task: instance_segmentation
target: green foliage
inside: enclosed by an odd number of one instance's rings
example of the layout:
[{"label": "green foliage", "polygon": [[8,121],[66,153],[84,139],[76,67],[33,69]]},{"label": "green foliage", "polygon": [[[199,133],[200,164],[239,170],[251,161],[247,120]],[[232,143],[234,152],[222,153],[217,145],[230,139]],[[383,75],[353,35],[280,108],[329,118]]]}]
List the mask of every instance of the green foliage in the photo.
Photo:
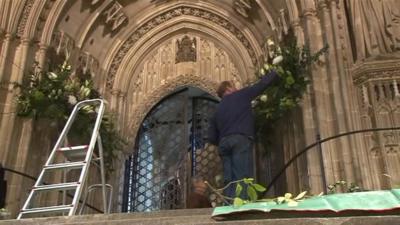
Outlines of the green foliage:
[{"label": "green foliage", "polygon": [[[233,201],[233,207],[239,207],[245,204],[253,202],[273,202],[276,204],[283,204],[287,203],[288,205],[293,207],[297,206],[300,201],[306,198],[307,191],[302,192],[295,197],[290,193],[286,193],[284,196],[280,196],[272,199],[258,199],[259,194],[263,193],[267,190],[265,187],[259,184],[255,183],[253,178],[246,178],[239,180],[231,182],[224,187],[220,189],[214,189],[206,180],[205,184],[225,202],[229,204],[229,200]],[[231,185],[236,185],[235,196],[232,198],[222,195],[223,190],[227,189]],[[242,194],[245,189],[247,196]],[[243,196],[248,197],[243,199]]]},{"label": "green foliage", "polygon": [[[68,118],[75,104],[79,101],[101,97],[94,87],[93,83],[89,75],[84,78],[73,75],[70,65],[66,61],[54,71],[42,72],[34,68],[36,72],[31,73],[23,84],[16,84],[16,87],[20,88],[20,93],[17,99],[17,115],[23,117],[31,117],[35,119],[49,119],[55,122],[59,125],[63,126]],[[114,123],[115,119],[111,114],[105,112],[100,129],[104,152],[104,160],[107,171],[112,171],[112,161],[117,154],[117,152],[122,150],[125,144],[124,140],[120,137]],[[85,106],[78,115],[68,135],[69,138],[80,141],[85,140],[89,140],[95,119],[93,106]]]},{"label": "green foliage", "polygon": [[333,184],[328,185],[328,194],[333,194],[337,193],[339,188],[341,188],[343,192],[348,193],[356,192],[360,192],[364,190],[363,189],[354,183],[350,183],[348,186],[348,182],[341,180],[343,181],[338,181]]},{"label": "green foliage", "polygon": [[[226,188],[230,185],[234,184],[235,182],[236,186],[235,197],[233,203],[235,207],[237,207],[249,202],[253,202],[257,201],[258,197],[258,193],[263,193],[266,189],[266,188],[259,184],[255,183],[253,178],[244,178],[244,179],[237,181],[234,182],[225,187]],[[240,196],[242,196],[242,192],[244,191],[244,186],[246,191],[247,199],[241,199]]]},{"label": "green foliage", "polygon": [[266,43],[266,53],[263,57],[263,62],[260,67],[259,71],[256,75],[259,77],[263,76],[271,70],[275,70],[280,77],[280,81],[274,83],[261,95],[252,102],[256,116],[257,134],[264,138],[272,132],[271,129],[272,125],[286,114],[292,109],[298,106],[310,82],[309,74],[311,65],[318,61],[320,56],[328,51],[328,45],[313,54],[307,46],[299,47],[294,36],[288,36],[280,45],[276,45],[272,40],[268,39]]}]

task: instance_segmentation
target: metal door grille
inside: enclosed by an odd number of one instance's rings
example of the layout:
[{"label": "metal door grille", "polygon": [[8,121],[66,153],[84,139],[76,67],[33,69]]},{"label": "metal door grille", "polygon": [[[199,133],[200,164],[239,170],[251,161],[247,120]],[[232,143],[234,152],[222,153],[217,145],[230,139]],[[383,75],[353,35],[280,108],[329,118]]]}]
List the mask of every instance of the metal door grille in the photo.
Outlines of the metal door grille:
[{"label": "metal door grille", "polygon": [[217,171],[222,171],[218,155],[214,152],[203,151],[208,127],[208,118],[217,104],[209,99],[189,98],[186,92],[180,92],[169,97],[160,102],[147,116],[142,125],[136,142],[135,153],[128,158],[125,167],[125,184],[123,198],[123,212],[135,212],[152,211],[166,209],[177,209],[185,207],[186,195],[190,187],[188,181],[192,175],[199,176],[206,180],[214,181]]}]

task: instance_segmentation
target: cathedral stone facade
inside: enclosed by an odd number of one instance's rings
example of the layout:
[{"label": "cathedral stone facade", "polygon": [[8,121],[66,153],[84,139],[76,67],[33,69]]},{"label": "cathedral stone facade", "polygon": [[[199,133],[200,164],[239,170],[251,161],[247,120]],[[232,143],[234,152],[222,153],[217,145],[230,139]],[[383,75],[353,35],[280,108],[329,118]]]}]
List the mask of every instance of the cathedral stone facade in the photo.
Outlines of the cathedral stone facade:
[{"label": "cathedral stone facade", "polygon": [[[41,69],[48,68],[53,59],[68,54],[73,68],[82,70],[91,74],[97,88],[108,102],[107,110],[115,113],[120,134],[128,141],[126,148],[114,162],[115,170],[108,180],[114,187],[113,210],[119,212],[124,186],[123,173],[125,160],[133,151],[140,127],[147,114],[165,97],[184,87],[194,87],[215,97],[216,86],[222,80],[232,80],[241,88],[255,80],[255,72],[267,38],[279,41],[291,30],[296,37],[299,45],[307,45],[315,52],[328,43],[330,49],[312,68],[310,85],[299,108],[285,118],[276,129],[275,151],[268,155],[257,152],[256,174],[261,183],[267,184],[281,166],[305,147],[315,142],[317,137],[326,138],[340,133],[364,129],[400,126],[400,3],[395,0],[143,0],[0,0],[0,147],[0,163],[5,167],[35,176],[39,173],[58,134],[44,121],[22,118],[15,114],[18,89],[13,88],[15,82],[23,82],[33,63],[37,62]],[[308,151],[289,167],[274,189],[274,193],[288,192],[297,193],[304,190],[317,194],[324,190],[324,185],[342,180],[355,183],[365,189],[386,189],[400,184],[400,130],[369,132],[346,136],[323,143],[322,160],[318,149]],[[6,173],[8,188],[6,204],[13,214],[17,213],[24,201],[33,182],[16,174]]]}]

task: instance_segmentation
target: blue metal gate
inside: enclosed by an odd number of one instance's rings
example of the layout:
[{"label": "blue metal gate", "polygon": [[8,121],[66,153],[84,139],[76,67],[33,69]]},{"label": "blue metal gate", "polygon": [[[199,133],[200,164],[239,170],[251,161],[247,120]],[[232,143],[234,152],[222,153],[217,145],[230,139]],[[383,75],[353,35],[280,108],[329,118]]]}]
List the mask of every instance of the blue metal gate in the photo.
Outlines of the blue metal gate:
[{"label": "blue metal gate", "polygon": [[134,153],[126,160],[125,171],[125,181],[123,197],[123,212],[137,212],[185,208],[187,194],[190,188],[189,181],[192,176],[201,177],[206,180],[213,179],[222,173],[221,164],[215,150],[203,150],[207,134],[208,118],[215,109],[216,101],[209,97],[191,97],[188,88],[165,98],[156,105],[144,119],[137,137]]}]

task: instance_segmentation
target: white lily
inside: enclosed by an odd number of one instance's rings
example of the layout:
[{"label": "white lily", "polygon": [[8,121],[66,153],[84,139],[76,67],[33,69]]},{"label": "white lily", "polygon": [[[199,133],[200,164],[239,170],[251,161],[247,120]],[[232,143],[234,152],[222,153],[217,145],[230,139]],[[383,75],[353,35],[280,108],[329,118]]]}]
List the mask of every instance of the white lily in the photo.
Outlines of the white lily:
[{"label": "white lily", "polygon": [[256,106],[258,102],[256,100],[252,100],[254,101],[251,101],[251,106],[254,107]]},{"label": "white lily", "polygon": [[268,38],[267,41],[267,45],[270,46],[274,45],[275,43],[272,41],[273,40]]},{"label": "white lily", "polygon": [[275,57],[272,62],[273,65],[279,64],[281,61],[282,63],[283,57],[284,56],[280,55],[276,57]]},{"label": "white lily", "polygon": [[75,105],[77,102],[77,100],[75,96],[71,95],[69,95],[68,98],[68,103],[72,104],[70,105]]},{"label": "white lily", "polygon": [[53,72],[49,72],[48,74],[48,78],[52,80],[56,79],[58,77],[57,74],[56,74]]},{"label": "white lily", "polygon": [[260,99],[262,102],[266,102],[268,100],[268,96],[264,94],[265,95],[261,95],[260,98]]}]

